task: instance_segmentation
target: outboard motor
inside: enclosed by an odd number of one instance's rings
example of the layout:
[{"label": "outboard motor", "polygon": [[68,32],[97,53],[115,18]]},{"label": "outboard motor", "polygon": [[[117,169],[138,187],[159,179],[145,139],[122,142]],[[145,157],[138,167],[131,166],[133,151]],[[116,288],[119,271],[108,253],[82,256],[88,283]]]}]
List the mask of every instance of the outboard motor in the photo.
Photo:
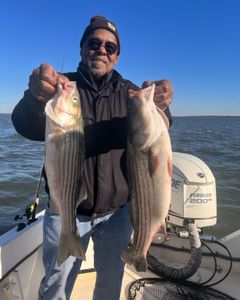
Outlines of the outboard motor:
[{"label": "outboard motor", "polygon": [[189,223],[193,223],[200,228],[215,225],[217,221],[217,209],[216,188],[215,179],[209,167],[200,159],[195,156],[189,154],[174,152],[173,157],[172,191],[171,205],[167,221],[168,222],[177,226],[184,227]]}]

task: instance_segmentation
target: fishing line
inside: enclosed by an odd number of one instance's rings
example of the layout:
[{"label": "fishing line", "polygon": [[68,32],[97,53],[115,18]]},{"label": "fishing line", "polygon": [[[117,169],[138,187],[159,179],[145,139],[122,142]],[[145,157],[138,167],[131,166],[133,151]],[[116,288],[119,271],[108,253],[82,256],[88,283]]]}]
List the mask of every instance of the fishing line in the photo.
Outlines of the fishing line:
[{"label": "fishing line", "polygon": [[61,67],[61,71],[60,71],[62,74],[63,70],[66,56],[66,53],[64,53]]}]

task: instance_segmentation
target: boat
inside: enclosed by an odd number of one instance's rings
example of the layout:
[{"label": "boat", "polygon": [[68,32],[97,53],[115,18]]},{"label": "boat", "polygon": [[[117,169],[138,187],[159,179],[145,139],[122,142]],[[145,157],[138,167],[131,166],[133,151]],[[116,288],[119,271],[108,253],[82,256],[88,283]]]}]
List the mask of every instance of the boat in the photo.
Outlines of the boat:
[{"label": "boat", "polygon": [[[240,299],[239,287],[240,281],[240,229],[224,237],[219,238],[209,235],[205,231],[208,227],[216,225],[217,217],[216,183],[213,174],[207,165],[198,157],[185,153],[173,152],[172,200],[167,221],[168,240],[164,240],[160,233],[153,241],[148,252],[148,261],[149,267],[147,272],[137,272],[133,266],[126,265],[124,275],[120,300],[129,299]],[[25,226],[14,228],[0,236],[0,300],[38,300],[38,288],[44,273],[44,269],[42,261],[42,226],[44,214],[44,210],[35,215],[34,220],[27,220]],[[93,249],[91,241],[86,254],[86,259],[83,263],[74,287],[70,300],[82,299],[91,300],[96,276],[93,264]]]}]

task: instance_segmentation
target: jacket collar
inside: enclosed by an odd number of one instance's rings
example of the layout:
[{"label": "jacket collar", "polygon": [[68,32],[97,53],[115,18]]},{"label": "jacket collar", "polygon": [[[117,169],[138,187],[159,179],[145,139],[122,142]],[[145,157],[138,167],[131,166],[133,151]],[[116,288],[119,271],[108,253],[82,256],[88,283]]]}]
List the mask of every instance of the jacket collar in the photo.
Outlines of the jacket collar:
[{"label": "jacket collar", "polygon": [[113,70],[105,76],[102,78],[102,82],[96,83],[96,80],[92,74],[87,67],[87,66],[80,62],[77,69],[77,72],[88,87],[99,94],[103,96],[109,96],[114,90],[118,89],[120,83],[121,84],[123,80],[123,79],[121,75],[115,70]]},{"label": "jacket collar", "polygon": [[99,79],[96,78],[89,70],[86,65],[81,62],[80,61],[78,68],[77,67],[77,72],[81,74],[86,83],[92,87],[95,90],[99,92],[104,88],[111,79],[112,77],[113,71],[105,75]]}]

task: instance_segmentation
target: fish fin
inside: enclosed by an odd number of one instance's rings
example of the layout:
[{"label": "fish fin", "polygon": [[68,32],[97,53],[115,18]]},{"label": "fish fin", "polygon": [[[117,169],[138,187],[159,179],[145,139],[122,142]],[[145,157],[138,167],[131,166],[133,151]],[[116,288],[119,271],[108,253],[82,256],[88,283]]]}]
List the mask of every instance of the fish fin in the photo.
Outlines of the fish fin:
[{"label": "fish fin", "polygon": [[167,230],[166,226],[166,222],[165,222],[161,224],[159,231],[160,234],[161,232],[164,236],[166,241],[167,240],[168,240]]},{"label": "fish fin", "polygon": [[149,156],[148,163],[149,173],[151,177],[152,177],[157,170],[160,166],[160,160],[159,156],[155,154],[150,151],[149,152]]},{"label": "fish fin", "polygon": [[132,255],[131,252],[131,246],[130,248],[123,252],[121,256],[121,259],[126,263],[130,265],[132,265],[134,260]]},{"label": "fish fin", "polygon": [[69,235],[61,233],[60,237],[60,241],[58,251],[57,260],[58,266],[59,266],[71,255],[82,260],[86,260],[85,250],[84,249],[79,235],[77,231],[75,235]]},{"label": "fish fin", "polygon": [[78,199],[76,205],[77,208],[81,202],[87,198],[87,191],[85,182],[83,181],[81,185],[81,186]]},{"label": "fish fin", "polygon": [[[128,216],[129,214],[129,218],[134,229],[134,222],[135,218],[134,217],[133,210],[131,209],[129,209]],[[133,202],[133,197],[132,200]]]}]

